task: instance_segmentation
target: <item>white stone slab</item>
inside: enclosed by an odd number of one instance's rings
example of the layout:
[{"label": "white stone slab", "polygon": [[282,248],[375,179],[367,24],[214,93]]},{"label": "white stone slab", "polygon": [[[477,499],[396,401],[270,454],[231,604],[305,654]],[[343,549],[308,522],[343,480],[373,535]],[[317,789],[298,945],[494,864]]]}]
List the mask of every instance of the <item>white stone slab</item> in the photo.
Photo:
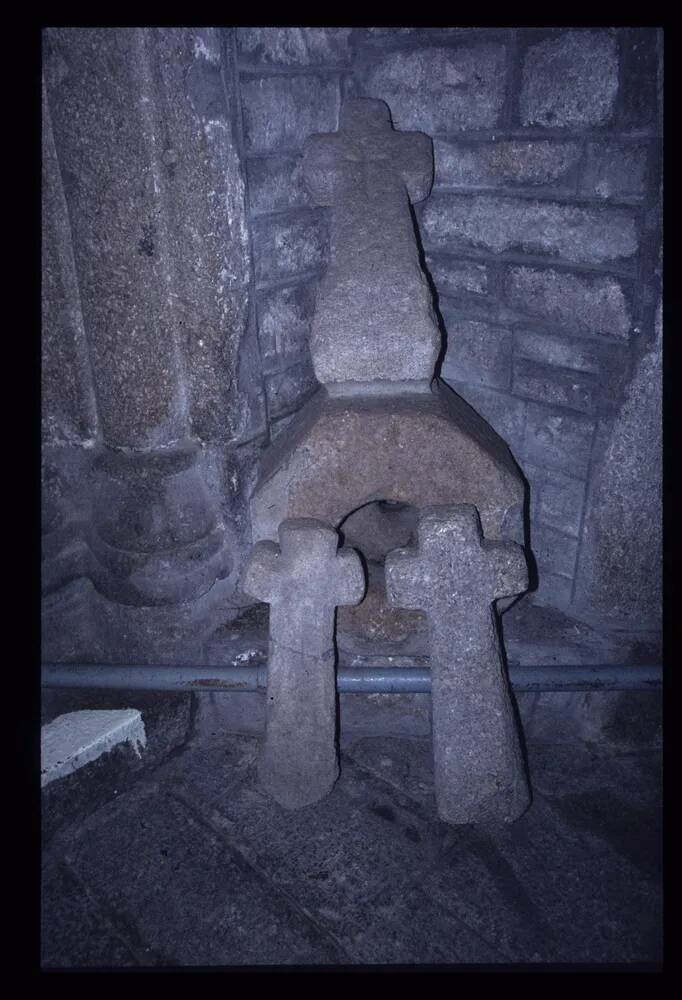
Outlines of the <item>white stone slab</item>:
[{"label": "white stone slab", "polygon": [[146,746],[146,734],[140,711],[133,709],[117,710],[83,710],[60,716],[41,729],[41,787],[56,779],[66,776],[109,751],[121,742],[130,742],[139,757],[139,746]]}]

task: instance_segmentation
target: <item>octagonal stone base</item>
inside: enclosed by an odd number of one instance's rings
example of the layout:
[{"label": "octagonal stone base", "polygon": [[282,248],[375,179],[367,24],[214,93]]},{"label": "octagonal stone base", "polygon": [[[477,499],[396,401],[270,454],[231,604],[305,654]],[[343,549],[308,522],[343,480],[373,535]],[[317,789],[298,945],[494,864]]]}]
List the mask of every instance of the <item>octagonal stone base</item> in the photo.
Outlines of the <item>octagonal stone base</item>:
[{"label": "octagonal stone base", "polygon": [[279,524],[288,517],[313,517],[337,527],[354,511],[375,501],[387,501],[421,508],[428,505],[471,503],[478,509],[485,538],[524,542],[523,512],[525,484],[506,444],[469,405],[440,381],[434,380],[430,391],[386,396],[331,396],[322,386],[263,457],[260,476],[251,501],[253,540],[276,539]]}]

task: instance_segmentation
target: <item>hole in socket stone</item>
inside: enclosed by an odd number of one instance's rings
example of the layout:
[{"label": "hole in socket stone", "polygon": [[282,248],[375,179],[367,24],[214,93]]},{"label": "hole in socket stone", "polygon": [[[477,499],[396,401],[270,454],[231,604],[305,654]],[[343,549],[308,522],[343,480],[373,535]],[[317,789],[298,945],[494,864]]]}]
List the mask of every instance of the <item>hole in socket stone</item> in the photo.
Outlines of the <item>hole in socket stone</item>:
[{"label": "hole in socket stone", "polygon": [[361,555],[364,561],[368,585],[365,597],[359,605],[339,608],[337,614],[337,636],[345,648],[353,648],[357,639],[374,643],[401,643],[415,632],[420,633],[425,628],[426,620],[422,611],[397,608],[389,604],[386,594],[385,575],[385,559],[390,551],[416,544],[418,509],[406,502],[387,497],[363,505],[350,512],[339,524],[339,531],[343,545],[356,549]]}]

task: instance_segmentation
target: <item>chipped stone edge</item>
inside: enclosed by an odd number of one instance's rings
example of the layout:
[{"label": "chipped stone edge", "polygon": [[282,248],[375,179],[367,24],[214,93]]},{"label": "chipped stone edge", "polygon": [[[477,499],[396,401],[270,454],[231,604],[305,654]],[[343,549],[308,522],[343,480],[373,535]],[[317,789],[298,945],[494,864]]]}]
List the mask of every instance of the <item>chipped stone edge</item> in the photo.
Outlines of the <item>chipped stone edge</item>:
[{"label": "chipped stone edge", "polygon": [[108,752],[120,743],[127,742],[131,744],[137,756],[141,757],[140,746],[145,747],[147,742],[145,728],[140,711],[136,709],[117,710],[87,710],[74,712],[59,716],[41,729],[41,788],[52,781],[64,777]]}]

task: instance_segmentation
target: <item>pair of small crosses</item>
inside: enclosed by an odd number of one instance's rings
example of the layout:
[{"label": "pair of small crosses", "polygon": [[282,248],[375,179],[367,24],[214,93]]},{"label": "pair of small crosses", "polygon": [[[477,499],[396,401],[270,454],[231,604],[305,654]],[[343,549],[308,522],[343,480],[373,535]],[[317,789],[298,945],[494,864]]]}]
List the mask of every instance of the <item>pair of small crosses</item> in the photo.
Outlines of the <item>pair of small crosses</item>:
[{"label": "pair of small crosses", "polygon": [[[439,816],[448,823],[468,823],[490,818],[511,821],[521,814],[529,803],[528,785],[497,634],[493,601],[521,593],[527,586],[526,562],[520,545],[483,539],[478,512],[472,504],[424,508],[418,520],[418,547],[389,552],[385,565],[387,597],[393,605],[426,612],[430,644],[435,792]],[[279,542],[257,542],[241,582],[245,592],[270,605],[270,623],[266,731],[259,762],[260,782],[279,803],[288,808],[299,808],[324,798],[338,777],[334,629],[335,607],[360,603],[365,593],[365,578],[360,558],[353,549],[338,548],[339,537],[334,528],[314,519],[286,519],[279,527]]]}]

